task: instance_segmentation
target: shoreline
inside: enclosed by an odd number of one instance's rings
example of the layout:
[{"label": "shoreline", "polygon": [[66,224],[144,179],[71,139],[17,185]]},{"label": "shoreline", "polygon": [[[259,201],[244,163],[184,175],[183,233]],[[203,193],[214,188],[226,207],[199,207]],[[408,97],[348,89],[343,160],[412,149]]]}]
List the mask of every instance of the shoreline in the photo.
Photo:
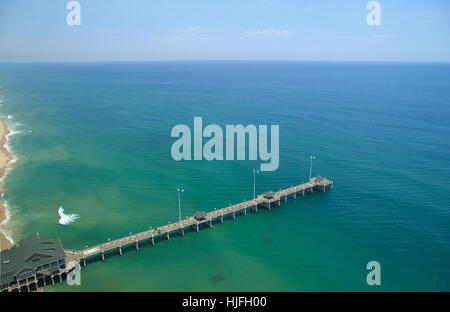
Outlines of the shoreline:
[{"label": "shoreline", "polygon": [[[0,117],[0,192],[3,196],[4,183],[4,179],[6,175],[8,166],[14,158],[12,154],[8,149],[6,145],[7,143],[8,136],[11,132],[3,118]],[[8,212],[2,195],[0,198],[0,225],[4,225],[8,220],[9,217]],[[11,239],[5,233],[3,227],[0,231],[0,250],[7,249],[11,247],[12,243]]]}]

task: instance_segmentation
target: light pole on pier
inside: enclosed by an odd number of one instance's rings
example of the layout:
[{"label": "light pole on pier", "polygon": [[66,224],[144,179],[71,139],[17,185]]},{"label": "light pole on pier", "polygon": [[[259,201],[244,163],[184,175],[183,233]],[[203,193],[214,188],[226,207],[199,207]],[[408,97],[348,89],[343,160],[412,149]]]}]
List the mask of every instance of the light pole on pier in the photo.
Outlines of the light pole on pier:
[{"label": "light pole on pier", "polygon": [[309,180],[311,180],[312,176],[312,162],[314,158],[315,160],[315,156],[310,156],[310,171]]},{"label": "light pole on pier", "polygon": [[256,174],[257,174],[260,172],[254,169],[253,172],[254,181],[252,182],[254,182],[253,185],[253,199],[255,199],[256,194],[255,189],[256,191]]},{"label": "light pole on pier", "polygon": [[178,194],[179,208],[179,220],[181,223],[181,193],[184,192],[184,189],[181,189],[179,186],[177,189]]}]

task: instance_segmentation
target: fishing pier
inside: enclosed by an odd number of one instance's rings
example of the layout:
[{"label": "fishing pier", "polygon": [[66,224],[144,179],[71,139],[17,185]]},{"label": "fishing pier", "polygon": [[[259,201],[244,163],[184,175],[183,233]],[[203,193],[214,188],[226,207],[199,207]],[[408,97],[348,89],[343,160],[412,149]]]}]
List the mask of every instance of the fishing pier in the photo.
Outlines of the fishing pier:
[{"label": "fishing pier", "polygon": [[[86,266],[88,261],[100,260],[105,261],[105,253],[123,255],[123,249],[132,246],[138,251],[141,244],[153,245],[159,241],[168,240],[174,235],[184,236],[186,229],[190,229],[194,232],[198,232],[204,228],[212,228],[214,223],[223,223],[225,219],[234,219],[238,216],[256,212],[260,209],[270,210],[274,207],[280,206],[281,202],[318,191],[323,192],[333,188],[333,181],[318,176],[313,178],[308,182],[276,192],[267,192],[256,197],[252,200],[246,201],[209,212],[198,212],[193,216],[180,221],[103,243],[77,251],[64,249],[58,239],[46,240],[41,240],[38,235],[30,237],[20,242],[21,250],[16,252],[16,248],[20,248],[18,243],[15,247],[2,253],[7,257],[15,258],[16,264],[8,259],[2,259],[2,265],[12,265],[11,273],[6,271],[1,274],[0,292],[23,291],[28,292],[50,284],[68,279],[75,267]],[[29,263],[38,263],[36,268],[28,267]],[[45,255],[49,249],[53,250],[53,256]],[[17,271],[17,276],[12,279],[11,275]],[[50,246],[50,248],[45,248],[41,246]],[[23,266],[20,262],[26,263]]]},{"label": "fishing pier", "polygon": [[260,208],[269,210],[275,206],[280,206],[282,201],[287,201],[290,199],[294,199],[298,196],[304,196],[308,193],[312,193],[316,191],[324,192],[328,189],[333,189],[333,181],[318,176],[311,178],[309,182],[275,192],[269,192],[259,195],[255,199],[246,201],[206,213],[199,213],[180,221],[114,240],[78,251],[66,250],[66,262],[74,261],[81,262],[82,266],[86,266],[86,259],[94,257],[99,257],[103,262],[105,259],[105,253],[111,251],[117,251],[118,255],[123,255],[122,248],[132,245],[139,251],[139,244],[146,241],[153,246],[157,240],[156,238],[164,238],[169,241],[172,234],[176,234],[184,236],[186,228],[192,228],[195,232],[199,232],[202,224],[211,229],[214,223],[223,223],[225,218],[235,219],[239,215],[247,215],[248,212],[256,213]]}]

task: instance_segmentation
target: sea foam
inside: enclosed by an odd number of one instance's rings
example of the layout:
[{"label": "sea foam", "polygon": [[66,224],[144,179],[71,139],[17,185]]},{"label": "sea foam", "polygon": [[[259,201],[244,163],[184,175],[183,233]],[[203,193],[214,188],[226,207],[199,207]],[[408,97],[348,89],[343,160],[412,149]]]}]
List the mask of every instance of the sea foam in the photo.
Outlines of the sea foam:
[{"label": "sea foam", "polygon": [[4,193],[1,193],[1,197],[3,201],[3,205],[5,210],[5,218],[0,224],[0,231],[9,242],[13,245],[14,245],[14,241],[12,237],[11,238],[10,228],[8,231],[7,227],[7,223],[9,222],[11,216],[10,209],[9,205],[4,196]]},{"label": "sea foam", "polygon": [[78,214],[66,214],[64,213],[64,209],[61,205],[59,209],[58,208],[58,213],[60,217],[59,222],[59,224],[63,225],[67,225],[73,222],[80,217],[79,216]]},{"label": "sea foam", "polygon": [[[7,129],[8,133],[6,136],[4,147],[11,156],[12,157],[6,165],[4,173],[0,178],[0,184],[4,182],[4,180],[12,169],[12,166],[18,159],[13,152],[9,143],[10,137],[21,132],[16,130],[16,125],[12,126],[6,122],[2,115],[1,117],[5,122]],[[5,218],[0,224],[0,231],[11,244],[15,244],[11,234],[11,229],[8,229],[7,223],[9,222],[11,214],[10,208],[4,196],[4,192],[1,195],[5,212]],[[11,115],[8,115],[8,119],[12,119],[9,116]]]},{"label": "sea foam", "polygon": [[10,160],[6,165],[5,171],[3,176],[1,177],[0,178],[0,183],[2,183],[12,169],[13,168],[13,164],[17,162],[18,158],[14,153],[11,147],[10,142],[10,138],[15,135],[20,133],[23,131],[16,130],[17,126],[21,125],[18,123],[11,125],[7,123],[6,124],[6,125],[8,129],[8,133],[6,136],[6,141],[4,145],[3,144],[4,147],[11,156],[12,157]]}]

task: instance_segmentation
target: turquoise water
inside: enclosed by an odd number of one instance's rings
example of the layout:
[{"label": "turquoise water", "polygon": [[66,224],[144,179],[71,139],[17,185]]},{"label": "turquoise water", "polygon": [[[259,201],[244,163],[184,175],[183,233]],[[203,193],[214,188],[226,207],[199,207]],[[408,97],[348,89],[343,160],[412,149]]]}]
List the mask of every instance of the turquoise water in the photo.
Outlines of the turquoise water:
[{"label": "turquoise water", "polygon": [[[252,170],[259,167],[259,161],[174,161],[171,157],[171,128],[177,124],[193,125],[193,116],[203,116],[203,124],[256,124],[280,124],[280,164],[277,171],[260,173],[257,177],[257,192],[276,190],[308,180],[310,154],[316,155],[312,172],[334,179],[334,192],[313,194],[284,204],[278,208],[239,218],[203,231],[127,252],[123,257],[111,256],[104,262],[92,262],[82,272],[82,287],[58,285],[45,291],[126,291],[130,290],[209,291],[295,291],[450,290],[450,105],[450,66],[446,64],[238,62],[152,62],[146,63],[0,64],[0,83],[1,115],[13,115],[8,121],[19,133],[11,137],[10,144],[19,159],[6,181],[5,195],[12,214],[13,237],[16,241],[38,231],[42,237],[59,237],[66,249],[78,249],[178,220],[177,185],[183,186],[183,217],[201,210],[210,210],[251,198],[253,190]],[[366,264],[372,259],[381,263],[381,287],[371,287],[366,284]],[[81,218],[66,226],[58,224],[58,209],[62,205],[67,213],[77,213]]]}]

